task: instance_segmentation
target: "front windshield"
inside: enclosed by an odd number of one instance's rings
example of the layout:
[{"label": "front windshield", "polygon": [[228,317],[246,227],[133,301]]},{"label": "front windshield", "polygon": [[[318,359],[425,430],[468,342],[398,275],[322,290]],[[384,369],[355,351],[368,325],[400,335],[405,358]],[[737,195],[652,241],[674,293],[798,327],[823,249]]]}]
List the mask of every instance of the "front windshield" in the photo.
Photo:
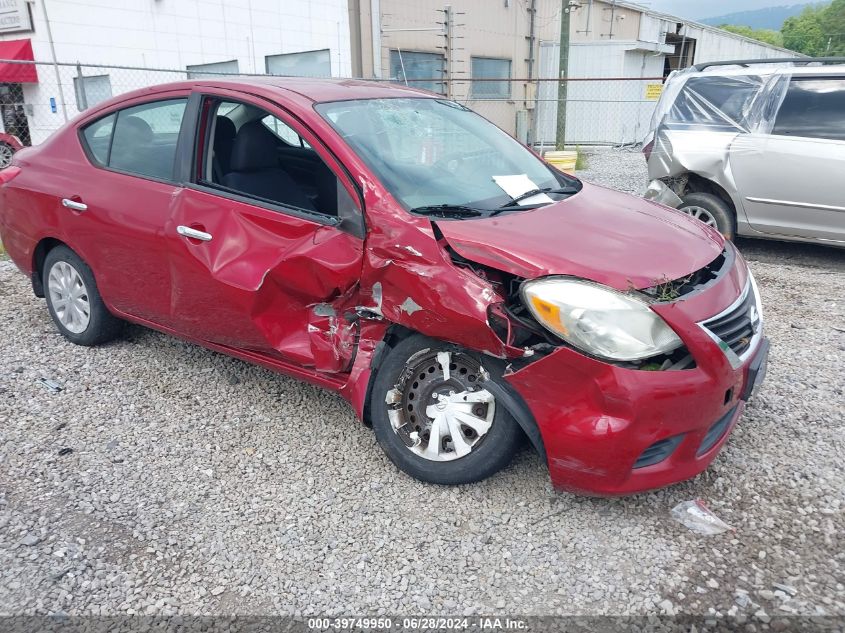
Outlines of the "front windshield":
[{"label": "front windshield", "polygon": [[578,184],[576,180],[559,175],[513,138],[475,113],[454,102],[427,98],[391,98],[322,103],[316,109],[341,135],[368,165],[396,199],[408,209],[444,205],[465,206],[483,210],[496,209],[513,200],[515,192],[506,193],[494,179],[504,176],[525,176],[534,189],[555,189]]}]

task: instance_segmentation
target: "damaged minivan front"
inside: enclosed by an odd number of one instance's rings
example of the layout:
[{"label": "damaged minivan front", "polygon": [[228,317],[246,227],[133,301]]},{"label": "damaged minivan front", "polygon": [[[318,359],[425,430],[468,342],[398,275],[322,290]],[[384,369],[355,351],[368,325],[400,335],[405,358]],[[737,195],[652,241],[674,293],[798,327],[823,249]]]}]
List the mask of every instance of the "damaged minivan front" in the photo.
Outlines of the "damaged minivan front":
[{"label": "damaged minivan front", "polygon": [[[526,438],[538,450],[557,488],[596,494],[625,494],[669,484],[697,475],[714,459],[765,373],[767,350],[758,291],[742,255],[715,230],[662,205],[582,182],[551,167],[503,131],[458,103],[410,88],[357,81],[274,78],[189,81],[131,93],[93,107],[16,163],[0,186],[0,233],[12,259],[44,297],[58,330],[71,342],[92,346],[119,335],[119,320],[136,322],[339,392],[374,430],[379,443],[398,468],[423,481],[459,485],[483,479],[506,467]],[[159,157],[173,152],[172,173]]]}]

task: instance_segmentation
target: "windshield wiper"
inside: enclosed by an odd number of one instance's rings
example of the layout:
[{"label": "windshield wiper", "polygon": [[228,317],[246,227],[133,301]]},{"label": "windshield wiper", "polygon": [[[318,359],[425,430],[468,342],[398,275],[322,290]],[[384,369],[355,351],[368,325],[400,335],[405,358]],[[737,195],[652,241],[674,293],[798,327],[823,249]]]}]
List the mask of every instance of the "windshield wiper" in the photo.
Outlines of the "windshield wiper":
[{"label": "windshield wiper", "polygon": [[434,205],[422,206],[411,209],[411,213],[423,215],[449,215],[461,217],[477,217],[483,214],[482,210],[463,205],[440,204],[442,205]]},{"label": "windshield wiper", "polygon": [[514,198],[510,201],[498,208],[500,209],[505,209],[513,206],[526,199],[542,194],[574,194],[579,191],[573,187],[564,187],[562,188],[547,188],[535,189],[522,194]]}]

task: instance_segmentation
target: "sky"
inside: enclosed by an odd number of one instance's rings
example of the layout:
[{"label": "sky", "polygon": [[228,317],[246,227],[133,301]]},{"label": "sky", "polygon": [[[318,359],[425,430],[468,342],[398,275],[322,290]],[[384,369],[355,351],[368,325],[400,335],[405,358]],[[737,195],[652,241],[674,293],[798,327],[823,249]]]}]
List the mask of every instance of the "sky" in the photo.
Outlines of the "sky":
[{"label": "sky", "polygon": [[747,10],[754,10],[768,7],[799,4],[809,0],[709,0],[705,2],[698,0],[634,0],[634,1],[659,11],[689,19],[696,19],[714,17]]}]

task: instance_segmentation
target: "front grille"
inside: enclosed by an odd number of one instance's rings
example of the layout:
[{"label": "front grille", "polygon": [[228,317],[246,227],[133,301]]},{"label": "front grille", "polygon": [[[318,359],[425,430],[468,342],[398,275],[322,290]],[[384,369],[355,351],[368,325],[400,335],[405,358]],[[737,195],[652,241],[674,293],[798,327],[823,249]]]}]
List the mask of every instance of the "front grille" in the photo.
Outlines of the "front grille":
[{"label": "front grille", "polygon": [[663,461],[671,455],[683,439],[683,434],[661,440],[649,446],[641,455],[635,463],[633,467],[635,469],[653,465]]},{"label": "front grille", "polygon": [[701,443],[696,455],[698,457],[702,456],[715,446],[724,435],[734,414],[736,407],[734,407],[715,423],[710,428]]},{"label": "front grille", "polygon": [[643,289],[642,292],[659,301],[674,301],[694,292],[703,290],[733,267],[734,259],[733,253],[726,248],[722,253],[706,266],[682,278],[673,280],[663,279],[655,286]]},{"label": "front grille", "polygon": [[746,290],[745,298],[734,306],[729,312],[703,323],[706,328],[730,347],[736,355],[740,356],[749,349],[753,339],[757,322],[756,314],[757,310],[755,294],[749,286]]}]

